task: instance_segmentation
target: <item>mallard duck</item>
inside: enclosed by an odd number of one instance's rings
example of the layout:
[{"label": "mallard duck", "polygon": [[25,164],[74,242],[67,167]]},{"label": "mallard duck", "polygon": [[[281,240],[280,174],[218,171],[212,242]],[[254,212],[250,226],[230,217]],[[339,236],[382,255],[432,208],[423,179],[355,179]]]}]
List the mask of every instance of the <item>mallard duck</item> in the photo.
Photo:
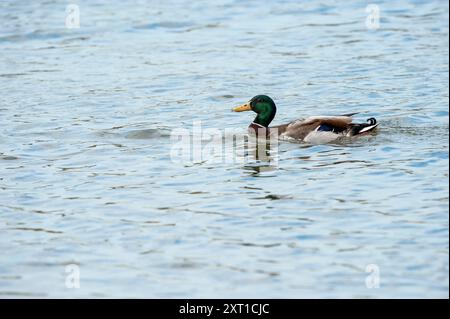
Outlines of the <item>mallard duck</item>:
[{"label": "mallard duck", "polygon": [[257,95],[244,104],[231,109],[235,112],[252,111],[258,114],[249,127],[249,132],[260,137],[275,135],[312,143],[325,143],[330,142],[344,136],[350,137],[365,134],[375,129],[378,125],[376,118],[369,118],[366,123],[352,123],[352,116],[358,113],[353,113],[336,116],[315,116],[300,120],[296,120],[283,125],[268,127],[276,115],[276,106],[273,100],[269,96],[263,95]]}]

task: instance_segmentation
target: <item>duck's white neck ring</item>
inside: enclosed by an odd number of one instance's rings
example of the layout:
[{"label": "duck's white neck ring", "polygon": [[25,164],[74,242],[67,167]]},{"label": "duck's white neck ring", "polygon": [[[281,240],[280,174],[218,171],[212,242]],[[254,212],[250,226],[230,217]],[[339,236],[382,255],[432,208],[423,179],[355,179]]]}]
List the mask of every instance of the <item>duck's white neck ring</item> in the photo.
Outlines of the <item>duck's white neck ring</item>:
[{"label": "duck's white neck ring", "polygon": [[264,128],[266,128],[260,124],[253,122],[252,121],[251,125],[254,125]]}]

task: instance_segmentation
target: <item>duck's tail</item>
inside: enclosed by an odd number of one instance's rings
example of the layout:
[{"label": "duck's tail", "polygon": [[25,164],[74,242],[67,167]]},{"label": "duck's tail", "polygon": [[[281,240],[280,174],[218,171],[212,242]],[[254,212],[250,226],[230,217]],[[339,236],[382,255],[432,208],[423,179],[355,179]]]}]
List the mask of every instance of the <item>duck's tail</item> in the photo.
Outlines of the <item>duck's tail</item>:
[{"label": "duck's tail", "polygon": [[372,118],[367,119],[367,123],[365,123],[353,124],[350,129],[347,135],[352,136],[364,134],[374,130],[378,125],[376,119],[372,117]]}]

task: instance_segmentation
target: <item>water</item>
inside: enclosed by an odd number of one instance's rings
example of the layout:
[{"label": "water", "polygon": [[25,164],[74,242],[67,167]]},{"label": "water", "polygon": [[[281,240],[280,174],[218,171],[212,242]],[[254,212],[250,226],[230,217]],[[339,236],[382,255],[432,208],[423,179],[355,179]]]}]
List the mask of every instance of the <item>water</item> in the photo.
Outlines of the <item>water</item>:
[{"label": "water", "polygon": [[[380,29],[367,29],[366,2],[274,1],[270,2],[225,0],[212,3],[204,1],[79,1],[80,29],[65,29],[66,1],[5,1],[0,6],[0,297],[182,297],[393,298],[448,298],[448,132],[448,1],[376,1],[381,11]],[[208,158],[198,163],[172,162],[170,132],[177,128],[191,129],[200,120],[203,128],[235,128],[244,134],[253,114],[230,112],[230,108],[258,94],[269,94],[279,106],[274,125],[310,115],[362,112],[357,121],[376,116],[381,125],[378,133],[356,141],[326,145],[308,145],[283,141],[279,145],[277,162],[260,161],[248,154],[248,163],[219,161]],[[75,274],[68,265],[79,265],[80,289],[67,289],[67,278]],[[378,273],[379,289],[370,285]]]}]

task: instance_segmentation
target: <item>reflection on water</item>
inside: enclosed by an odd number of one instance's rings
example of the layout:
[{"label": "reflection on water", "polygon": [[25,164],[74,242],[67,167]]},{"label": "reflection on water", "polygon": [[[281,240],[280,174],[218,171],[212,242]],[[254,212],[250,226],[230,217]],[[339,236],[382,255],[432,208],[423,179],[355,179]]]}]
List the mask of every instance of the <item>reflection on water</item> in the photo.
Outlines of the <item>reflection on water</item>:
[{"label": "reflection on water", "polygon": [[[0,194],[0,297],[224,297],[362,297],[448,297],[448,3],[436,1],[377,2],[381,10],[380,30],[366,29],[366,2],[325,5],[319,2],[275,1],[268,3],[226,0],[212,4],[180,1],[151,3],[139,1],[80,2],[81,28],[64,29],[64,7],[51,0],[22,4],[13,0],[0,3]],[[332,115],[355,112],[358,122],[374,116],[381,123],[377,134],[320,146],[280,140],[277,146],[247,145],[241,141],[254,114],[232,114],[229,108],[263,92],[274,98],[278,107],[274,125],[313,115]],[[194,131],[196,121],[204,128],[221,132],[220,139],[200,138],[205,156],[196,161],[173,160],[173,130]],[[65,288],[66,265],[80,265],[81,289]],[[374,264],[380,268],[380,288],[366,288],[367,266]],[[227,145],[228,134],[240,137]]]}]

